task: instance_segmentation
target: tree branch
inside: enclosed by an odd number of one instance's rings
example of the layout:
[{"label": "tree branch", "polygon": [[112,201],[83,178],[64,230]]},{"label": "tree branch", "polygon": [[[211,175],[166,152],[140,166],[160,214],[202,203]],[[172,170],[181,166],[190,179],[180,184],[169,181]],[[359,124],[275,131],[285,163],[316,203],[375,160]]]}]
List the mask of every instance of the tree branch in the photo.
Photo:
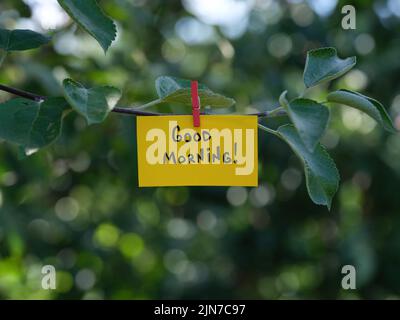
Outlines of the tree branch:
[{"label": "tree branch", "polygon": [[36,101],[41,101],[46,99],[46,97],[38,95],[28,92],[24,91],[14,88],[10,87],[0,84],[0,90],[3,91],[28,99]]},{"label": "tree branch", "polygon": [[[171,114],[146,111],[141,110],[140,111],[141,107],[135,108],[130,108],[116,107],[111,111],[115,113],[124,114],[138,116],[150,116],[173,115],[180,115],[178,114]],[[43,101],[48,97],[39,95],[18,89],[0,84],[0,91],[7,92],[17,96],[36,101]],[[269,118],[282,116],[286,116],[286,111],[282,107],[278,107],[273,110],[247,114],[245,115],[252,115],[257,116],[260,118]],[[202,113],[203,115],[208,113]]]}]

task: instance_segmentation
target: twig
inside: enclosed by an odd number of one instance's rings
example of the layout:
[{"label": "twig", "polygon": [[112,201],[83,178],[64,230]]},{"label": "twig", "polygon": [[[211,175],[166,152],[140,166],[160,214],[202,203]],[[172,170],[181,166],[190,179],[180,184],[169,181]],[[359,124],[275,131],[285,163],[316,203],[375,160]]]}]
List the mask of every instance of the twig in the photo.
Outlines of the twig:
[{"label": "twig", "polygon": [[[176,114],[171,114],[146,111],[140,110],[143,107],[134,108],[130,108],[116,107],[111,111],[115,113],[124,114],[138,116],[150,116],[173,115],[178,115]],[[0,91],[4,91],[12,94],[18,96],[28,99],[36,101],[43,101],[48,97],[39,95],[18,89],[0,84]],[[252,115],[257,116],[260,118],[269,118],[274,117],[285,116],[286,114],[285,110],[279,106],[273,110],[247,114],[245,115]],[[205,112],[201,114],[206,114]]]},{"label": "twig", "polygon": [[14,88],[10,87],[0,84],[0,90],[3,91],[25,98],[36,101],[41,101],[46,99],[46,97],[38,95],[28,92],[24,91]]},{"label": "twig", "polygon": [[135,107],[130,107],[130,109],[142,110],[158,104],[161,102],[161,99],[158,99],[151,101],[145,104]]},{"label": "twig", "polygon": [[155,112],[146,111],[133,109],[134,108],[127,108],[115,107],[112,111],[112,112],[117,113],[130,115],[149,116],[169,115],[173,115],[171,114],[166,114]]},{"label": "twig", "polygon": [[279,136],[279,133],[277,131],[270,128],[262,125],[260,124],[258,124],[258,126],[260,129],[269,133],[271,133],[277,136]]}]

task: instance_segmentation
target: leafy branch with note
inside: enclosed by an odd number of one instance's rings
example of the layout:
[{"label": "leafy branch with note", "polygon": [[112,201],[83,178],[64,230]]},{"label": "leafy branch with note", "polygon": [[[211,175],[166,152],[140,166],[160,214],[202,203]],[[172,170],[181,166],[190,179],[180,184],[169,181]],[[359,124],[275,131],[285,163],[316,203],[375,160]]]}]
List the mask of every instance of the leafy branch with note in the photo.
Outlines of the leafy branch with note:
[{"label": "leafy branch with note", "polygon": [[[281,139],[287,143],[303,164],[308,194],[314,203],[331,207],[332,200],[338,189],[340,177],[335,164],[320,141],[328,128],[330,117],[330,110],[337,105],[342,105],[357,109],[367,114],[386,130],[392,133],[397,131],[384,106],[378,101],[361,93],[343,89],[330,92],[324,101],[317,101],[307,98],[308,89],[336,79],[343,75],[356,65],[356,57],[341,59],[334,47],[314,49],[307,52],[303,77],[305,88],[304,93],[298,97],[290,97],[290,92],[284,91],[279,98],[279,105],[267,111],[256,112],[249,115],[258,117],[258,128]],[[89,125],[101,123],[106,120],[110,112],[126,115],[141,116],[174,116],[175,114],[151,111],[147,109],[162,104],[180,104],[188,107],[192,106],[190,81],[168,76],[159,76],[154,83],[157,95],[154,100],[140,106],[128,107],[118,105],[122,92],[117,88],[109,86],[86,87],[80,83],[78,79],[65,79],[62,84],[63,97],[48,97],[15,88],[8,84],[0,84],[0,90],[8,92],[19,97],[0,103],[0,138],[17,145],[27,154],[54,143],[60,136],[64,118],[71,112],[76,112],[83,116]],[[115,23],[101,9],[95,0],[80,1],[66,0],[58,0],[58,2],[75,23],[97,40],[105,53],[116,38],[117,30]],[[52,37],[29,30],[12,30],[0,29],[0,63],[4,62],[8,55],[14,52],[33,49],[50,44]],[[200,84],[198,90],[202,108],[202,115],[225,114],[235,114],[233,107],[235,103],[234,99],[212,91],[205,84]],[[276,128],[268,127],[265,118],[283,117],[286,123]],[[216,113],[214,109],[223,109]]]}]

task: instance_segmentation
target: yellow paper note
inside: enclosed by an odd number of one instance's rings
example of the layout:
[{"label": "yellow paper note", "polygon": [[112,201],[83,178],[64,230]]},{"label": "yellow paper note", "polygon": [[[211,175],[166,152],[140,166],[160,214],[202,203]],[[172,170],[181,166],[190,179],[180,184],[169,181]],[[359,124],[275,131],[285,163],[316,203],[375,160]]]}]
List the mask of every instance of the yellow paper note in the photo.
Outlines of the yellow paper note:
[{"label": "yellow paper note", "polygon": [[139,187],[171,186],[258,186],[257,116],[215,115],[201,115],[201,126],[197,128],[193,127],[193,117],[186,116],[137,116],[137,131]]}]

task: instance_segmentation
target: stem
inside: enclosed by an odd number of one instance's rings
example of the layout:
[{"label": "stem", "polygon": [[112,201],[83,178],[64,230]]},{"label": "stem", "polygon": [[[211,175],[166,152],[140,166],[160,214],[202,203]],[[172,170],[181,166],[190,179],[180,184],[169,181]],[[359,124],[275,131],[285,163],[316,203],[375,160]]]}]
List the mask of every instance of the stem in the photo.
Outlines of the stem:
[{"label": "stem", "polygon": [[279,98],[280,105],[284,107],[285,108],[287,108],[289,103],[286,97],[287,95],[287,90],[286,90],[282,92]]},{"label": "stem", "polygon": [[142,110],[147,108],[158,104],[162,102],[162,100],[161,99],[158,99],[154,100],[150,102],[140,106],[136,107],[131,107],[128,109],[137,110]]},{"label": "stem", "polygon": [[0,90],[3,91],[28,99],[36,101],[41,101],[46,99],[46,97],[38,95],[24,91],[14,88],[10,87],[0,84]]},{"label": "stem", "polygon": [[258,124],[258,127],[262,130],[275,135],[275,136],[279,136],[279,133],[276,131],[260,124]]},{"label": "stem", "polygon": [[280,106],[280,107],[277,108],[269,112],[269,116],[272,117],[286,116],[287,114],[285,108]]},{"label": "stem", "polygon": [[[128,107],[130,108],[122,107],[115,107],[111,112],[130,115],[149,116],[176,115],[180,114],[172,114],[144,111],[140,110],[159,103],[161,99],[157,99],[136,108]],[[0,91],[4,91],[30,100],[39,101],[43,101],[48,97],[39,95],[18,89],[0,84]],[[282,116],[286,116],[286,111],[282,107],[278,107],[273,110],[247,114],[245,115],[251,115],[256,116],[260,118],[269,118]],[[207,114],[203,112],[202,115]]]}]

